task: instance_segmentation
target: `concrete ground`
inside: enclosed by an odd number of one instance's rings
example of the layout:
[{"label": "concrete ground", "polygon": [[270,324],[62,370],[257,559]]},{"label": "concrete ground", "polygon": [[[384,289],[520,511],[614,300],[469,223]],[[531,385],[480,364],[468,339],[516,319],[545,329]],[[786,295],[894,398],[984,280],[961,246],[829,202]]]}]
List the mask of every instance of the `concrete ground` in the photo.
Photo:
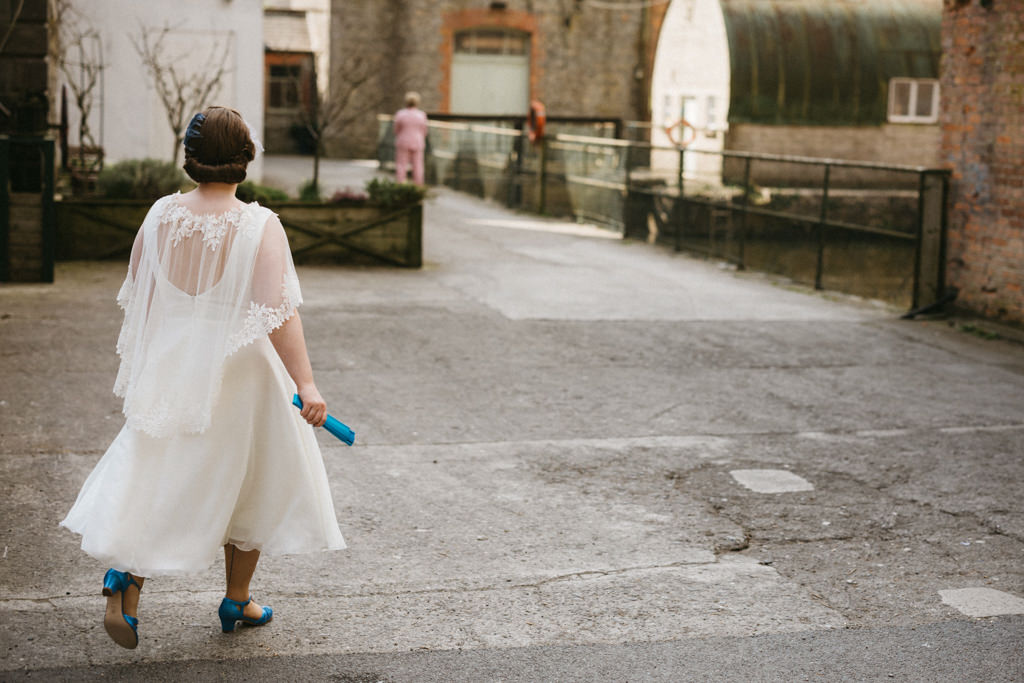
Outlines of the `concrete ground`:
[{"label": "concrete ground", "polygon": [[[355,448],[320,435],[340,524],[351,548],[334,554],[263,558],[254,583],[256,598],[276,608],[271,626],[221,635],[216,616],[223,570],[216,565],[198,577],[151,580],[144,589],[138,650],[113,646],[102,629],[101,565],[79,551],[76,537],[57,527],[82,482],[122,424],[119,402],[112,393],[120,315],[114,299],[126,266],[119,263],[61,263],[55,284],[0,286],[0,546],[0,680],[92,680],[559,681],[1024,680],[1024,345],[967,334],[940,321],[906,322],[887,306],[813,291],[637,243],[622,243],[600,230],[508,211],[440,189],[427,203],[423,270],[302,266],[303,317],[318,383],[334,413],[358,433]],[[326,176],[355,187],[373,168],[327,162]],[[269,158],[265,174],[292,177],[294,160]]]}]

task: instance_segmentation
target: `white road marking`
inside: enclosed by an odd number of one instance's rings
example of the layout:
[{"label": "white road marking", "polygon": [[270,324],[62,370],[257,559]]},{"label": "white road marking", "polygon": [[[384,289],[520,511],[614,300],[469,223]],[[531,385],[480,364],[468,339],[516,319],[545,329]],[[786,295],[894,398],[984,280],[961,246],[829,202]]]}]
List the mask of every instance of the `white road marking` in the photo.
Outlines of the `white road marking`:
[{"label": "white road marking", "polygon": [[814,486],[807,480],[786,470],[768,469],[749,469],[745,470],[731,470],[730,473],[737,482],[749,489],[761,493],[778,493],[814,490]]},{"label": "white road marking", "polygon": [[1006,615],[1024,614],[1024,599],[1003,591],[982,587],[970,587],[966,588],[939,590],[943,603],[950,605],[965,615],[972,617],[986,617]]}]

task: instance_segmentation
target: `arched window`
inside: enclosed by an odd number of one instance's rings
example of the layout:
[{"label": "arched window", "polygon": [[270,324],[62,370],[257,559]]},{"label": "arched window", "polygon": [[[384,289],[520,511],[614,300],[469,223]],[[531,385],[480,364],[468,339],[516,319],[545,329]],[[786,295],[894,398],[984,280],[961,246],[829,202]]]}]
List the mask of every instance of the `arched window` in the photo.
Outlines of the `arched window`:
[{"label": "arched window", "polygon": [[455,33],[451,75],[451,94],[450,109],[452,113],[509,115],[524,114],[529,109],[530,33],[495,27],[479,27]]}]

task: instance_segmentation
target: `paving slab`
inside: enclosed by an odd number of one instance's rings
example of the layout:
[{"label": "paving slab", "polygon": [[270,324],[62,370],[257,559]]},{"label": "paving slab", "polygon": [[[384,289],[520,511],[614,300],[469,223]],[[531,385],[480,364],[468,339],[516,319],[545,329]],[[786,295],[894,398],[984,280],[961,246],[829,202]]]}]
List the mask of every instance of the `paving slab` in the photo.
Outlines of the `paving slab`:
[{"label": "paving slab", "polygon": [[815,486],[802,477],[786,470],[768,469],[743,469],[741,470],[731,470],[730,474],[736,481],[750,490],[760,493],[780,493],[804,491],[811,491]]},{"label": "paving slab", "polygon": [[990,617],[1008,615],[1024,614],[1024,598],[990,588],[978,587],[968,587],[964,588],[939,590],[943,602],[952,606],[964,614],[971,617]]}]

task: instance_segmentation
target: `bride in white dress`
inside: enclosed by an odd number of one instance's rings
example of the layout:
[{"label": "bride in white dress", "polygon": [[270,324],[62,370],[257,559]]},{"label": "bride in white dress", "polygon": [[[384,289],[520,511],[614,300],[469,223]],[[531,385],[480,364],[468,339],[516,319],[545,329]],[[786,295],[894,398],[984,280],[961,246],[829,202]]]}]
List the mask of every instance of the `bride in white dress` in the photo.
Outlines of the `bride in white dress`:
[{"label": "bride in white dress", "polygon": [[[325,423],[327,407],[314,382],[298,310],[301,294],[283,226],[269,209],[237,200],[234,193],[256,151],[252,135],[238,111],[212,106],[194,117],[185,136],[185,171],[199,184],[195,190],[162,198],[152,206],[135,240],[127,277],[117,299],[126,314],[117,345],[121,361],[114,391],[124,398],[125,425],[87,479],[62,525],[82,536],[82,550],[112,567],[104,578],[105,628],[117,644],[133,649],[138,643],[137,605],[144,577],[195,573],[206,569],[223,547],[228,587],[218,613],[224,632],[233,631],[237,622],[260,626],[270,621],[273,611],[252,601],[248,586],[261,553],[284,554],[344,548],[313,427]],[[303,400],[301,413],[290,404],[294,392]]]}]

